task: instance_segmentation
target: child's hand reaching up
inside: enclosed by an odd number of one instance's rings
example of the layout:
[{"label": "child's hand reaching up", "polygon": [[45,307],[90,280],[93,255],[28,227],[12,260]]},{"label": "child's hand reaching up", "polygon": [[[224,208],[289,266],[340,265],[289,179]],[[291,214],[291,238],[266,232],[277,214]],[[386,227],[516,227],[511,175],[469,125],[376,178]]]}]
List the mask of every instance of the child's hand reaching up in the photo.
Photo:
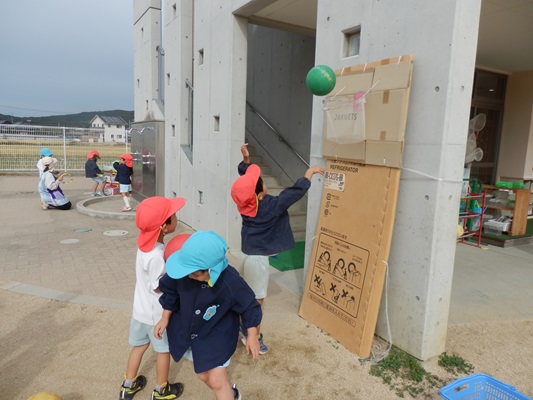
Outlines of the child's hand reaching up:
[{"label": "child's hand reaching up", "polygon": [[313,175],[318,173],[319,174],[324,175],[324,169],[318,165],[316,165],[309,168],[304,175],[307,179],[311,180],[311,179]]},{"label": "child's hand reaching up", "polygon": [[243,162],[247,164],[250,164],[249,152],[247,148],[248,144],[249,143],[246,143],[241,146],[241,152],[243,156]]}]

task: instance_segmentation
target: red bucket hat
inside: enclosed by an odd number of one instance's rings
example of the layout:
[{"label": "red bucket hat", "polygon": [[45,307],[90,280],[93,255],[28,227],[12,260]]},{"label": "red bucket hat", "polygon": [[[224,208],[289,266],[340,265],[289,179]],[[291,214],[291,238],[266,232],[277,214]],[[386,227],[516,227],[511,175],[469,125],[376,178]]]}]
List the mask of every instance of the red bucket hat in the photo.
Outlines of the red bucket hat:
[{"label": "red bucket hat", "polygon": [[186,240],[193,234],[180,234],[171,239],[166,245],[165,247],[164,256],[165,262],[168,258],[168,257],[177,251],[181,249]]},{"label": "red bucket hat", "polygon": [[132,157],[131,154],[123,154],[119,157],[125,160],[125,164],[129,167],[133,167]]},{"label": "red bucket hat", "polygon": [[237,206],[239,213],[246,216],[253,217],[257,216],[258,204],[258,200],[255,192],[257,184],[261,171],[259,165],[251,164],[247,169],[244,175],[240,176],[233,184],[231,190],[231,196]]},{"label": "red bucket hat", "polygon": [[184,198],[167,198],[160,196],[155,196],[146,199],[141,202],[137,208],[136,213],[136,224],[140,231],[138,238],[138,246],[141,251],[148,252],[152,250],[156,242],[160,232],[161,227],[169,217],[170,217],[183,207],[186,201]]},{"label": "red bucket hat", "polygon": [[89,154],[87,155],[87,159],[92,159],[94,156],[98,156],[96,157],[100,158],[100,156],[99,152],[95,150],[91,150]]}]

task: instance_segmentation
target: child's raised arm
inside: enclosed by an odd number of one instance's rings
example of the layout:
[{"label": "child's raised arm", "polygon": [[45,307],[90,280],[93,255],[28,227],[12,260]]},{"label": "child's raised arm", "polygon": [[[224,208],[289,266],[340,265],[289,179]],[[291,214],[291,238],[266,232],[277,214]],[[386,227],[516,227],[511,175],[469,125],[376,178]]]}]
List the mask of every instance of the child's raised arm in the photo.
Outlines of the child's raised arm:
[{"label": "child's raised arm", "polygon": [[247,164],[250,164],[249,152],[247,148],[248,144],[249,143],[246,143],[241,146],[241,152],[243,156],[243,162]]},{"label": "child's raised arm", "polygon": [[318,173],[322,175],[324,175],[325,172],[323,168],[318,165],[316,165],[311,167],[305,172],[304,177],[308,179],[310,181],[313,175]]}]

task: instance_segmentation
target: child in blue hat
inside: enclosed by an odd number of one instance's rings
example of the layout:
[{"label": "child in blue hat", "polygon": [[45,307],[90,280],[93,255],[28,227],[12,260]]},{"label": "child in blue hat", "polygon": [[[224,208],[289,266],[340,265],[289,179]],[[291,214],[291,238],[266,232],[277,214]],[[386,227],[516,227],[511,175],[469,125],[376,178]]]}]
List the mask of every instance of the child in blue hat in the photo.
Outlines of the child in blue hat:
[{"label": "child in blue hat", "polygon": [[167,330],[170,352],[174,360],[178,361],[184,356],[193,361],[195,371],[200,379],[215,393],[217,400],[242,399],[239,391],[228,382],[227,367],[238,343],[240,319],[250,339],[246,344],[246,352],[256,360],[259,354],[259,343],[257,337],[257,326],[261,324],[262,314],[261,307],[255,298],[255,294],[233,267],[229,265],[226,255],[227,245],[224,239],[213,231],[199,231],[190,236],[179,250],[170,255],[166,262],[166,274],[159,280],[159,288],[162,293],[159,301],[164,309],[162,319],[154,326],[154,335],[160,339]]}]

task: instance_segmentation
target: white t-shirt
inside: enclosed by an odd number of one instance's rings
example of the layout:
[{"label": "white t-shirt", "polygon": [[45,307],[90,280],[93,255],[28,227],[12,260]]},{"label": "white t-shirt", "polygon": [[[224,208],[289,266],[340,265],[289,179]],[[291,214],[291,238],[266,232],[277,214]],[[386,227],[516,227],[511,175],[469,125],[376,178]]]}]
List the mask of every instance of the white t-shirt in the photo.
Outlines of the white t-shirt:
[{"label": "white t-shirt", "polygon": [[136,281],[133,306],[133,318],[140,322],[150,325],[155,325],[161,320],[163,309],[159,302],[159,299],[162,293],[157,293],[153,291],[159,287],[159,278],[165,274],[164,245],[156,241],[154,248],[149,252],[143,252],[138,249],[136,259]]}]

